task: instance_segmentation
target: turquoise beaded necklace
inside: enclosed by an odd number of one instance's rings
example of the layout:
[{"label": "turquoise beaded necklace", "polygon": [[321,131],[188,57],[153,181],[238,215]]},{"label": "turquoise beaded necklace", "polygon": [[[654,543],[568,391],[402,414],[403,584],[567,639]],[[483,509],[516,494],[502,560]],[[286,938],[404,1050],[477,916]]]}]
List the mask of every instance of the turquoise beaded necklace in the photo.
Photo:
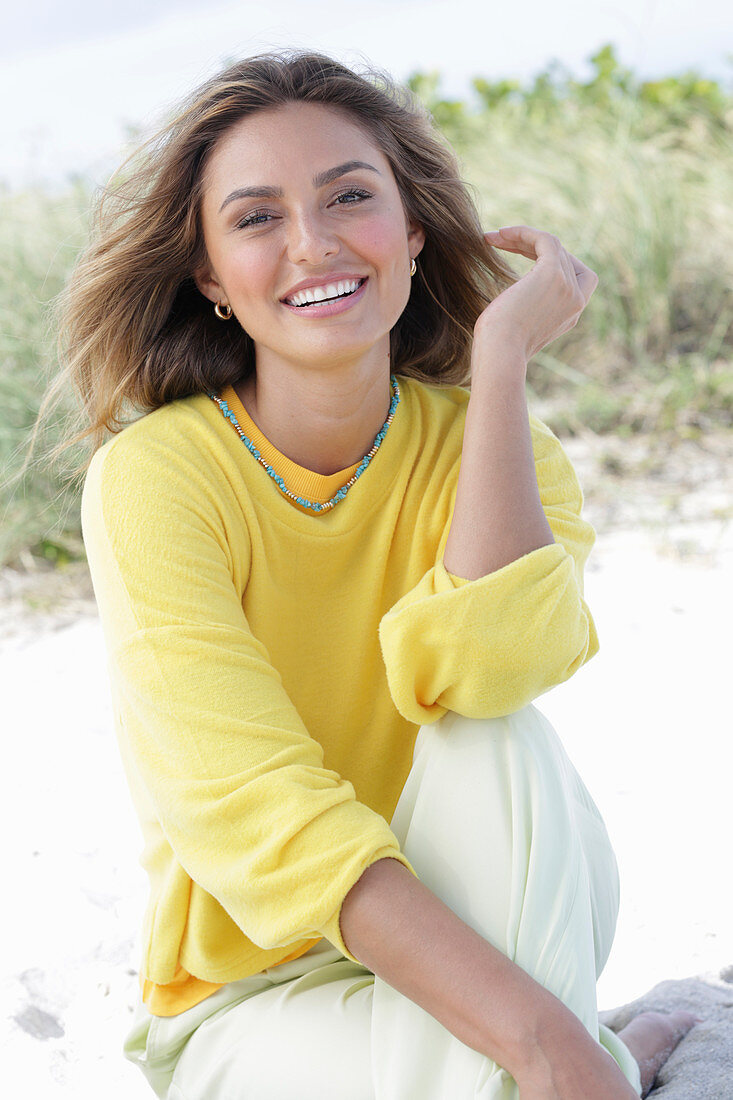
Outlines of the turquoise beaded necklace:
[{"label": "turquoise beaded necklace", "polygon": [[252,442],[245,434],[235,415],[224,400],[214,393],[208,394],[212,401],[218,405],[225,418],[229,420],[244,444],[263,467],[285,495],[302,506],[309,508],[317,512],[330,510],[346,496],[347,492],[367,467],[379,448],[388,428],[391,423],[400,400],[400,391],[396,377],[391,374],[390,379],[392,395],[388,416],[375,438],[373,445],[361,461],[357,469],[351,477],[334,495],[331,499],[323,503],[309,501],[288,489],[283,480],[267,462]]}]

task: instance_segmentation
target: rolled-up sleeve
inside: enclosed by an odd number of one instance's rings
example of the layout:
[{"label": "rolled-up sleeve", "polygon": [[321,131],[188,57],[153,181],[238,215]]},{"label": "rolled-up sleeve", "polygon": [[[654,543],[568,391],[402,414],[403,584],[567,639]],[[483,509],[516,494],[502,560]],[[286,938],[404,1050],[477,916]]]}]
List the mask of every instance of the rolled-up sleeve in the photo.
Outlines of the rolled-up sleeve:
[{"label": "rolled-up sleeve", "polygon": [[[323,748],[308,732],[265,648],[251,630],[232,573],[232,547],[200,472],[163,452],[140,456],[123,448],[96,455],[86,477],[82,503],[84,539],[103,626],[124,753],[147,792],[152,809],[179,864],[193,881],[216,900],[252,943],[266,950],[325,936],[350,958],[338,920],[343,899],[368,865],[383,857],[396,858],[412,871],[385,819],[357,799],[352,784],[324,765]],[[242,543],[236,553],[246,555],[250,549]]]},{"label": "rolled-up sleeve", "polygon": [[540,499],[555,540],[480,578],[470,581],[447,572],[441,558],[450,526],[444,531],[435,565],[381,618],[379,636],[392,698],[401,715],[416,724],[433,722],[450,710],[468,717],[487,718],[514,712],[571,675],[600,649],[594,621],[584,598],[583,569],[595,540],[595,529],[581,516],[583,497],[578,478],[559,440],[541,420],[529,415]]}]

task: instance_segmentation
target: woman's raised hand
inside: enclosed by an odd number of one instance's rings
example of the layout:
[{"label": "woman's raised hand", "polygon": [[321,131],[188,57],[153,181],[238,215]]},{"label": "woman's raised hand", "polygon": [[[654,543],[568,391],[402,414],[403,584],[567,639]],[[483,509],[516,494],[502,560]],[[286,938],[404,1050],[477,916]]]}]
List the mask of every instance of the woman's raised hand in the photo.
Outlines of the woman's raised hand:
[{"label": "woman's raised hand", "polygon": [[497,249],[518,253],[537,261],[533,268],[512,285],[499,294],[479,316],[474,329],[474,336],[481,344],[485,338],[501,340],[502,347],[512,347],[527,360],[576,324],[598,283],[597,274],[567,251],[555,235],[524,225],[518,225],[484,233],[485,240]]}]

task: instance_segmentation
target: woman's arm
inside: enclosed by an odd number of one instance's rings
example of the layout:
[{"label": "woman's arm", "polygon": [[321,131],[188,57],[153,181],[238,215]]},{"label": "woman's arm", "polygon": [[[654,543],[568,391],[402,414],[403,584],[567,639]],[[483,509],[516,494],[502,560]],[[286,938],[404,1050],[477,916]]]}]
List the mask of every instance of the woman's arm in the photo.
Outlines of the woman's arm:
[{"label": "woman's arm", "polygon": [[392,697],[400,713],[415,724],[431,722],[449,710],[469,717],[486,718],[513,712],[570,676],[598,650],[597,633],[583,594],[583,567],[596,535],[581,515],[583,496],[575,472],[557,437],[526,409],[525,367],[535,352],[575,324],[598,281],[596,275],[568,253],[553,235],[522,226],[501,234],[501,246],[538,259],[534,268],[491,302],[475,323],[472,357],[472,387],[466,411],[455,494],[434,567],[381,618],[379,636]]},{"label": "woman's arm", "polygon": [[491,302],[476,321],[472,357],[472,381],[454,514],[443,557],[445,569],[457,576],[475,580],[526,554],[555,541],[541,505],[535,471],[525,392],[526,366],[533,355],[576,324],[599,281],[595,273],[564,248],[556,236],[527,226],[514,226],[485,234],[490,245],[537,260],[534,268]]},{"label": "woman's arm", "polygon": [[249,626],[242,599],[252,570],[251,537],[243,506],[245,489],[228,482],[207,418],[193,403],[174,402],[126,429],[95,454],[82,493],[82,523],[86,550],[105,637],[120,747],[146,838],[146,866],[153,882],[155,913],[147,959],[148,977],[162,984],[173,980],[177,959],[191,972],[214,980],[243,960],[326,936],[338,945],[338,913],[344,896],[369,864],[388,855],[402,860],[397,839],[382,815],[357,799],[352,783],[326,764],[323,747],[310,733],[264,643]]},{"label": "woman's arm", "polygon": [[509,344],[477,334],[474,345],[471,395],[467,409],[460,470],[453,516],[443,558],[445,568],[456,576],[474,581],[532,551],[555,541],[540,500],[525,392],[527,360]]},{"label": "woman's arm", "polygon": [[466,924],[399,862],[387,857],[372,864],[346,896],[340,914],[341,934],[352,955],[393,987],[427,1011],[463,1043],[494,1060],[514,1077],[520,1087],[522,1100],[582,1100],[602,1096],[606,1100],[629,1100],[637,1096],[611,1056],[592,1038],[575,1015],[555,997]]},{"label": "woman's arm", "polygon": [[582,517],[583,494],[575,471],[559,440],[545,424],[527,412],[524,391],[524,352],[484,332],[475,344],[473,389],[464,412],[461,459],[447,506],[434,566],[381,618],[379,636],[392,699],[402,715],[417,725],[433,722],[448,710],[476,719],[512,713],[568,678],[599,650],[598,638],[592,616],[584,598],[584,567],[596,537],[592,526]]}]

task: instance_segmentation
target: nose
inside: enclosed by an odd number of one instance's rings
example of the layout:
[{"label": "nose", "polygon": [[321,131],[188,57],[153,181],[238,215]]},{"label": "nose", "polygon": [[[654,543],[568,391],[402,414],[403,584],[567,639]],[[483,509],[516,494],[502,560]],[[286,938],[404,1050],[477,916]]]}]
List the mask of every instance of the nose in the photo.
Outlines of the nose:
[{"label": "nose", "polygon": [[288,225],[287,244],[288,259],[293,263],[306,263],[316,266],[329,257],[337,254],[340,246],[332,229],[326,224],[326,220],[316,212],[308,211],[301,211],[292,216]]}]

